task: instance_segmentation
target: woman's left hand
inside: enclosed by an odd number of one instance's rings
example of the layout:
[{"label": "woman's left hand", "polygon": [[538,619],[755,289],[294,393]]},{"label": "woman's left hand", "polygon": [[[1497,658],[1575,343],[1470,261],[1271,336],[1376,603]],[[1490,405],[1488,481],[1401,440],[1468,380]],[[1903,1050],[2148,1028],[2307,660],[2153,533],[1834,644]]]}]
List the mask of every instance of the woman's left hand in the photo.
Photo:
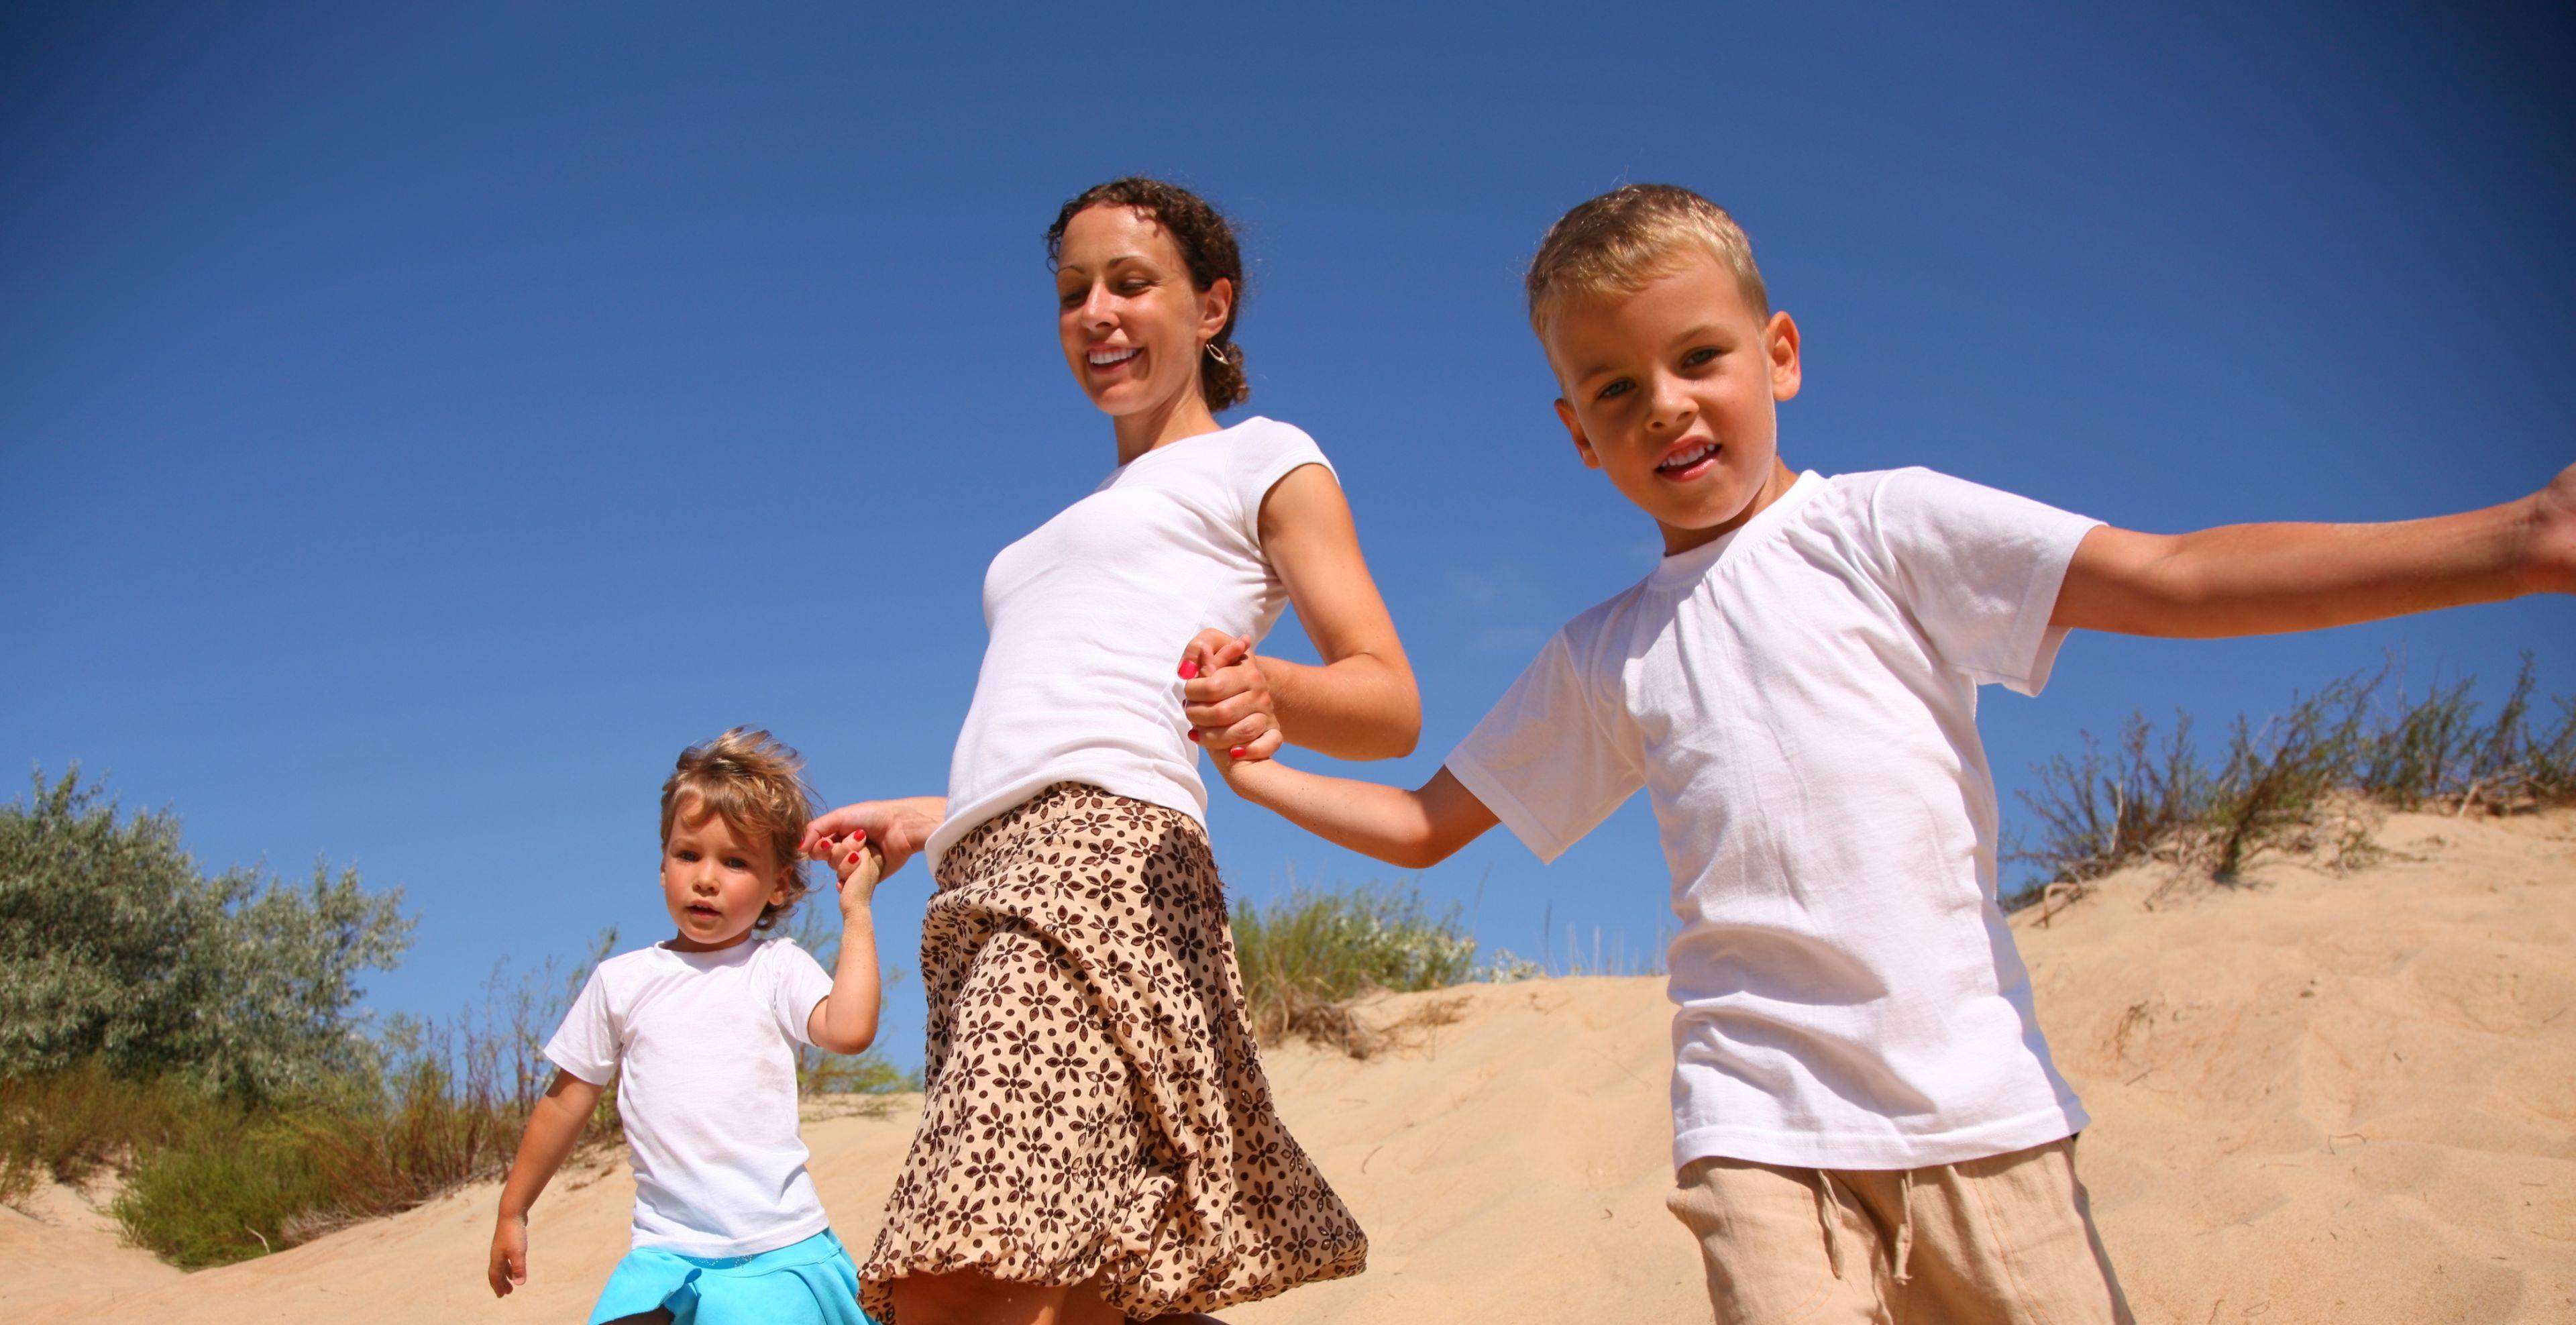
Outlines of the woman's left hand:
[{"label": "woman's left hand", "polygon": [[1183,678],[1184,712],[1194,742],[1239,762],[1269,759],[1284,741],[1276,721],[1275,704],[1267,679],[1253,655],[1250,639],[1206,628],[1186,646],[1178,673]]},{"label": "woman's left hand", "polygon": [[862,829],[848,835],[823,839],[815,849],[835,872],[840,904],[845,917],[854,909],[866,909],[882,876],[883,854]]}]

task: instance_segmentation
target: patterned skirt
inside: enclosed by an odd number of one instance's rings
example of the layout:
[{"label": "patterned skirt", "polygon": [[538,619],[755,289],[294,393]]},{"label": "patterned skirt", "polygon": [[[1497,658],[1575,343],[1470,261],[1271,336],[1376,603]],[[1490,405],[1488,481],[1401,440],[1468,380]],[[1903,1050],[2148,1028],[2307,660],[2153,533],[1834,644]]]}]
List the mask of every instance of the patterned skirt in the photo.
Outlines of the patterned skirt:
[{"label": "patterned skirt", "polygon": [[965,1270],[1020,1284],[1073,1285],[1097,1279],[1107,1303],[1133,1317],[1215,1309],[1364,1269],[1366,1236],[1277,1117],[1249,1027],[1219,878],[1202,829],[1186,815],[1081,784],[1061,782],[970,832],[944,855],[924,921],[921,961],[928,1007],[925,1112],[862,1276],[861,1299],[871,1316],[900,1325],[891,1308],[891,1280]]}]

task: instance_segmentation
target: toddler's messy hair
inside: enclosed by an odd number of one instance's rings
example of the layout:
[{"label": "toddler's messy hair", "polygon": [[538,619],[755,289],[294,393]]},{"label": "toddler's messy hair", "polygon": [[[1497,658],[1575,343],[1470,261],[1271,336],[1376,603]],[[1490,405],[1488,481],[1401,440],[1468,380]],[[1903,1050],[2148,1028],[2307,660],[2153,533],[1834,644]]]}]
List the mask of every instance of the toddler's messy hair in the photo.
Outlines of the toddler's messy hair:
[{"label": "toddler's messy hair", "polygon": [[766,932],[795,907],[808,890],[799,845],[817,806],[812,792],[800,775],[804,763],[796,751],[774,740],[767,731],[738,727],[683,751],[661,793],[660,834],[666,847],[675,821],[686,805],[693,821],[709,811],[722,817],[739,835],[768,842],[789,879],[787,902],[765,906],[753,929]]},{"label": "toddler's messy hair", "polygon": [[1631,184],[1586,201],[1566,213],[1550,228],[1527,272],[1526,289],[1532,329],[1544,335],[1544,317],[1555,302],[1570,294],[1633,293],[1672,269],[1676,249],[1695,245],[1733,272],[1746,302],[1760,320],[1770,313],[1764,282],[1755,264],[1748,236],[1727,211],[1687,188],[1660,184]]}]

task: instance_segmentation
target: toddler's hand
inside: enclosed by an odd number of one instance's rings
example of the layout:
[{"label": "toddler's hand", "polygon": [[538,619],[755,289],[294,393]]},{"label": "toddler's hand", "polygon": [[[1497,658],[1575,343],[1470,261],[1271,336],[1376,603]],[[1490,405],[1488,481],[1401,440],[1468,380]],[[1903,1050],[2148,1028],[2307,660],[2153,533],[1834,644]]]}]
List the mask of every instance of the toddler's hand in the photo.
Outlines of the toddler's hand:
[{"label": "toddler's hand", "polygon": [[498,1220],[491,1246],[487,1277],[496,1297],[504,1297],[527,1280],[527,1227],[524,1219],[504,1216]]},{"label": "toddler's hand", "polygon": [[830,863],[836,876],[841,908],[845,916],[854,909],[867,907],[884,872],[882,853],[862,828],[844,836],[823,838],[816,844],[815,853]]},{"label": "toddler's hand", "polygon": [[1273,697],[1252,653],[1251,640],[1211,629],[1200,632],[1185,649],[1179,672],[1183,680],[1184,714],[1191,729],[1188,737],[1212,753],[1237,762],[1266,760],[1285,742],[1277,727]]}]

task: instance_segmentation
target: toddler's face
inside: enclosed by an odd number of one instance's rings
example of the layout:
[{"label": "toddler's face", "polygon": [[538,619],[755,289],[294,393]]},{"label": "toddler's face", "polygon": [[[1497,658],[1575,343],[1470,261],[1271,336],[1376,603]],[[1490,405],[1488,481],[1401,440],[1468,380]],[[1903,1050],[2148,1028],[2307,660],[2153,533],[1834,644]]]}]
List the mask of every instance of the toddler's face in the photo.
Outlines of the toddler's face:
[{"label": "toddler's face", "polygon": [[1659,521],[1669,555],[1706,543],[1737,526],[1780,494],[1792,478],[1776,457],[1776,402],[1795,396],[1800,380],[1796,326],[1784,312],[1758,319],[1731,271],[1711,255],[1694,251],[1638,292],[1566,296],[1549,312],[1541,338],[1564,393],[1555,406],[1586,465],[1602,470],[1623,495]]},{"label": "toddler's face", "polygon": [[1078,212],[1066,225],[1056,271],[1060,337],[1070,368],[1089,397],[1104,412],[1117,417],[1169,406],[1174,399],[1198,391],[1201,344],[1222,328],[1232,289],[1222,280],[1214,292],[1195,291],[1179,249],[1158,222],[1126,206],[1099,205]]},{"label": "toddler's face", "polygon": [[666,903],[679,931],[673,947],[699,951],[728,947],[748,936],[765,906],[787,901],[787,884],[784,870],[769,842],[747,838],[723,817],[693,802],[681,805],[662,853],[661,877]]}]

